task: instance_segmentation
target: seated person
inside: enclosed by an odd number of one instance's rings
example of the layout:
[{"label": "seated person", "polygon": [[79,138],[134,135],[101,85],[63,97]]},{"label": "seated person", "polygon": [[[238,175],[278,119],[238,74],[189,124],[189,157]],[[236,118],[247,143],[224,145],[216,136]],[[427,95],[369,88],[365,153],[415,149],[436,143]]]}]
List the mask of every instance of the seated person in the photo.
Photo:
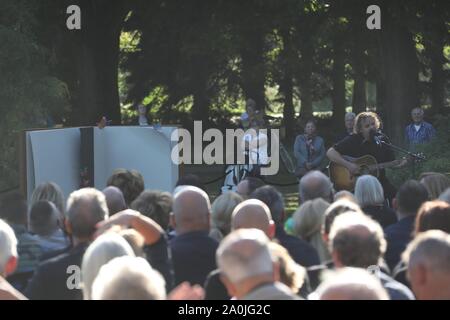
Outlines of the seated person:
[{"label": "seated person", "polygon": [[297,160],[297,168],[295,173],[297,177],[304,176],[308,171],[315,170],[321,170],[323,161],[325,158],[325,151],[324,140],[316,134],[316,125],[314,120],[310,120],[306,123],[305,130],[305,134],[297,136],[294,145],[294,153]]}]

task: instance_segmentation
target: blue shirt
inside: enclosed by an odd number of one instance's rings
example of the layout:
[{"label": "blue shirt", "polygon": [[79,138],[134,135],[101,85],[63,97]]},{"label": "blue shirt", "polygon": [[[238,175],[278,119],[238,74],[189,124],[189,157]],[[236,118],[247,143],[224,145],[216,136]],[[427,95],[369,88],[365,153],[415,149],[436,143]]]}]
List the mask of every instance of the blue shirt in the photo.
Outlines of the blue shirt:
[{"label": "blue shirt", "polygon": [[420,144],[428,142],[436,135],[436,131],[435,130],[431,124],[424,121],[420,124],[420,126],[419,130],[416,130],[415,125],[416,124],[412,123],[405,128],[405,140],[408,145]]}]

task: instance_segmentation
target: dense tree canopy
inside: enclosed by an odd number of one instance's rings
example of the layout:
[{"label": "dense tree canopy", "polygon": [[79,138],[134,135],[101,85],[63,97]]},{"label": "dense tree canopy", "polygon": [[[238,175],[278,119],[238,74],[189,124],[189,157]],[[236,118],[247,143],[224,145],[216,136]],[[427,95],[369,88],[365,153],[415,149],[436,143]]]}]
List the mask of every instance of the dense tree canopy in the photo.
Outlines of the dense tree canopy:
[{"label": "dense tree canopy", "polygon": [[[265,112],[281,115],[288,137],[292,137],[296,127],[311,116],[332,117],[330,128],[341,128],[344,112],[350,107],[356,112],[369,108],[377,110],[384,120],[386,131],[399,143],[411,108],[420,105],[429,107],[428,115],[448,113],[449,107],[450,3],[444,0],[400,0],[396,1],[338,0],[327,1],[321,0],[151,0],[0,0],[0,105],[3,150],[13,150],[12,131],[31,126],[41,126],[48,122],[70,125],[94,125],[103,114],[117,124],[128,122],[139,102],[145,104],[153,121],[189,124],[194,118],[221,126],[228,122],[231,115],[241,112],[245,100],[252,97]],[[68,30],[66,26],[66,7],[74,4],[81,8],[81,30]],[[381,30],[370,30],[366,27],[367,7],[376,3],[381,9]],[[5,153],[5,165],[14,159],[13,151]]]}]

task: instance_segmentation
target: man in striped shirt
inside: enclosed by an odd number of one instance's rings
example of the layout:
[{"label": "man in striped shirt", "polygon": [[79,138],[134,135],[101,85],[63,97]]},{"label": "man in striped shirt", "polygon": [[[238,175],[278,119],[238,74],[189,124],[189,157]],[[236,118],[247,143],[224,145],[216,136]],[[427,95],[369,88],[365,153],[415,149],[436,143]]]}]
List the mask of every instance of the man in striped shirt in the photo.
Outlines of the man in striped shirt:
[{"label": "man in striped shirt", "polygon": [[418,107],[412,110],[411,114],[413,122],[405,128],[405,140],[410,149],[414,147],[414,145],[426,143],[430,142],[432,138],[437,134],[433,126],[429,123],[423,120],[424,112],[422,108]]}]

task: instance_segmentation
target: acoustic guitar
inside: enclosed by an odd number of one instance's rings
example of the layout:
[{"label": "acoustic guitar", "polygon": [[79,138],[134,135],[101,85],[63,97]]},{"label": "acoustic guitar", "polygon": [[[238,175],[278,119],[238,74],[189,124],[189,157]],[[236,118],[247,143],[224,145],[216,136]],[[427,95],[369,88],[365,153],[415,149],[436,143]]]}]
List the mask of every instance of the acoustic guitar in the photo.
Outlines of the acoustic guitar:
[{"label": "acoustic guitar", "polygon": [[353,191],[355,186],[356,180],[358,176],[368,174],[372,175],[378,178],[379,176],[379,171],[382,169],[396,167],[398,166],[407,160],[408,163],[410,159],[406,158],[398,159],[393,161],[382,163],[378,163],[374,157],[370,155],[366,155],[361,157],[357,158],[347,156],[343,156],[344,159],[358,165],[360,170],[357,175],[353,175],[346,167],[341,165],[334,162],[330,162],[329,168],[329,175],[331,180],[334,184],[334,188],[339,191],[340,190],[346,190]]}]

